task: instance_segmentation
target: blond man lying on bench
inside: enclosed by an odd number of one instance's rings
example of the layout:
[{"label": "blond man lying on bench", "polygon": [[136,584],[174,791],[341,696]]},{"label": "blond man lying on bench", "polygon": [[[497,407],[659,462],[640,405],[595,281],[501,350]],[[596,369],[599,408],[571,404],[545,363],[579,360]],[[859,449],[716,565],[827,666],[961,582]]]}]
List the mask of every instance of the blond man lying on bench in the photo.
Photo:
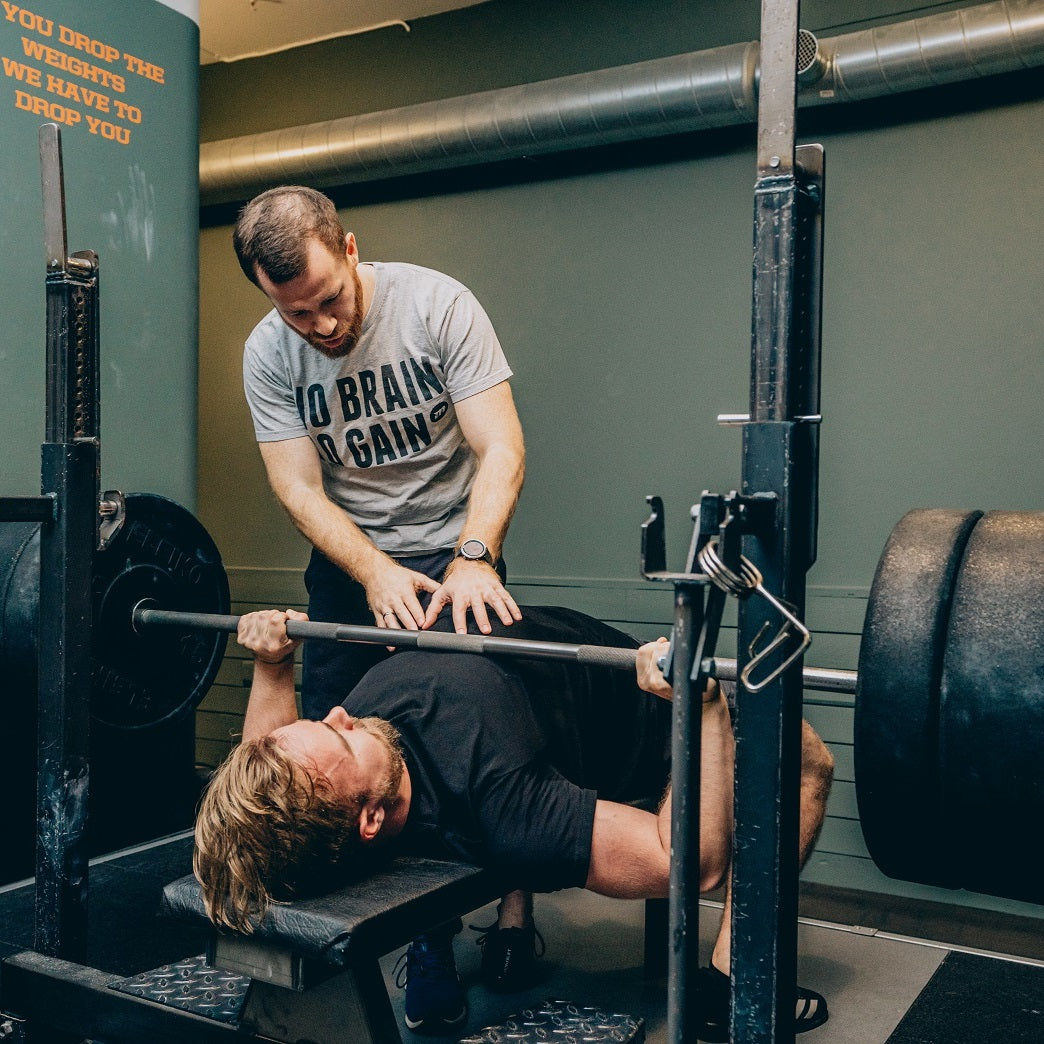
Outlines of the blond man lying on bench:
[{"label": "blond man lying on bench", "polygon": [[[615,898],[666,897],[670,874],[670,688],[657,666],[667,647],[664,638],[638,648],[636,677],[614,669],[557,661],[496,660],[475,654],[403,650],[374,667],[322,722],[299,719],[293,681],[294,642],[286,634],[287,619],[306,619],[300,612],[268,610],[242,616],[237,640],[254,653],[254,674],[241,743],[213,776],[197,819],[194,866],[209,917],[218,925],[248,931],[270,903],[330,889],[378,855],[408,853],[461,860],[494,870],[515,895],[579,886]],[[728,870],[732,832],[733,739],[728,705],[713,680],[703,692],[700,875],[703,890],[718,887]],[[635,640],[583,614],[560,608],[528,607],[511,636],[580,644],[636,647]],[[803,738],[800,859],[807,858],[822,821],[832,773],[831,755],[806,722]],[[727,905],[710,967],[701,972],[701,1040],[728,1039],[729,918]],[[816,993],[798,990],[796,1030],[811,1029],[827,1020],[826,1002]],[[634,806],[661,798],[657,814]]]}]

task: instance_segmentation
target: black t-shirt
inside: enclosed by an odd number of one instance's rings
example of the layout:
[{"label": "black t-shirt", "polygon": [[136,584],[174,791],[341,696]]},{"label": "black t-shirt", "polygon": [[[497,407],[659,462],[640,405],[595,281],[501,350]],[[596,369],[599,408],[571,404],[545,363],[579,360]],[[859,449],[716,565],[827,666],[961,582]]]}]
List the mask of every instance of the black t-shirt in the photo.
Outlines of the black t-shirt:
[{"label": "black t-shirt", "polygon": [[[459,653],[401,650],[369,671],[343,704],[352,715],[378,715],[399,728],[414,791],[402,845],[407,850],[477,863],[502,873],[510,886],[539,892],[584,885],[588,872],[595,799],[655,800],[663,790],[669,769],[670,705],[638,690],[633,672],[582,666],[570,661],[551,661]],[[523,620],[507,628],[495,624],[494,634],[533,640],[635,647],[634,639],[585,615],[557,607],[522,607]]]}]

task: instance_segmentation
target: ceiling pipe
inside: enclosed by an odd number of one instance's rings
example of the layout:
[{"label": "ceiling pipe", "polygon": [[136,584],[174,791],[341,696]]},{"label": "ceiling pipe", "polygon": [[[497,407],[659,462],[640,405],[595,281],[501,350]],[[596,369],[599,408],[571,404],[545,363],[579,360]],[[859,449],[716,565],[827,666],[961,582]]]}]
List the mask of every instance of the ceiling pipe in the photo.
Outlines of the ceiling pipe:
[{"label": "ceiling pipe", "polygon": [[[200,150],[200,192],[202,205],[243,200],[268,187],[283,183],[304,183],[317,187],[342,186],[446,169],[753,122],[757,118],[758,43],[749,42],[406,107],[204,143]],[[799,106],[858,101],[1044,65],[1044,0],[997,0],[989,3],[819,40],[803,29],[798,54]]]}]

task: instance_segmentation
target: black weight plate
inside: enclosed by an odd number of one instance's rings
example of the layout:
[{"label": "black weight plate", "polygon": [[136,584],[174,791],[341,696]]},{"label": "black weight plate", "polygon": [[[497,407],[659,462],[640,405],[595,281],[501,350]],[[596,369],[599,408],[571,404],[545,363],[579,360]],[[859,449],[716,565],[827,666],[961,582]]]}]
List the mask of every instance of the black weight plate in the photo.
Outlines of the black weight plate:
[{"label": "black weight plate", "polygon": [[977,892],[1037,903],[1044,902],[1044,875],[1040,872],[1040,831],[1044,818],[1044,512],[989,511],[975,529],[965,553],[954,594],[941,686],[940,762],[947,830],[957,842],[961,886]]},{"label": "black weight plate", "polygon": [[938,698],[952,593],[967,541],[983,512],[942,509],[918,509],[908,512],[893,529],[878,564],[869,597],[859,654],[854,730],[856,792],[862,830],[869,853],[881,871],[892,878],[953,887],[941,823],[941,797],[938,773]]},{"label": "black weight plate", "polygon": [[193,515],[173,501],[153,494],[134,493],[126,495],[126,521],[109,546],[95,555],[93,584],[95,609],[91,714],[99,721],[123,730],[152,726],[196,707],[213,681],[224,654],[228,634],[175,628],[157,628],[139,635],[132,628],[132,610],[141,599],[152,598],[163,608],[180,611],[227,614],[230,602],[227,578],[217,549],[206,530]]},{"label": "black weight plate", "polygon": [[0,523],[0,662],[4,747],[0,768],[0,791],[4,796],[3,828],[5,837],[0,845],[0,886],[33,873],[34,865],[32,841],[37,824],[35,794],[36,766],[36,623],[40,572],[38,523]]},{"label": "black weight plate", "polygon": [[35,716],[36,641],[40,575],[40,554],[39,525],[35,523],[5,523],[0,526],[0,670],[5,680],[5,688],[10,691],[29,690],[13,702],[14,706],[4,706],[5,713]]},{"label": "black weight plate", "polygon": [[[131,629],[133,607],[143,598],[154,598],[162,607],[193,612],[228,613],[229,602],[228,582],[216,547],[202,525],[179,504],[155,494],[133,493],[126,496],[127,517],[123,527],[107,548],[94,554],[92,602],[94,614],[92,661],[92,714],[96,721],[121,729],[153,726],[197,706],[208,690],[223,658],[227,634],[163,628],[140,636]],[[40,525],[11,522],[0,527],[0,669],[12,690],[23,690],[14,708],[34,717],[40,576]]]}]

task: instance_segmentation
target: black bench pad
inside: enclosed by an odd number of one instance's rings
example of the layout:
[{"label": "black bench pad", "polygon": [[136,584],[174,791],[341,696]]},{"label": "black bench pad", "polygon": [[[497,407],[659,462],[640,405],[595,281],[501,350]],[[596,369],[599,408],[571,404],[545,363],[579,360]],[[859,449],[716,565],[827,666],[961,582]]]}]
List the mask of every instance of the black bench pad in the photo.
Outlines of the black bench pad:
[{"label": "black bench pad", "polygon": [[[323,896],[271,906],[251,939],[276,944],[300,956],[321,961],[337,967],[347,967],[357,960],[380,956],[408,942],[413,936],[452,918],[461,916],[498,898],[501,890],[493,873],[467,864],[416,857],[399,857],[372,876]],[[194,876],[188,875],[165,886],[160,911],[162,915],[208,925],[199,884]]]}]

